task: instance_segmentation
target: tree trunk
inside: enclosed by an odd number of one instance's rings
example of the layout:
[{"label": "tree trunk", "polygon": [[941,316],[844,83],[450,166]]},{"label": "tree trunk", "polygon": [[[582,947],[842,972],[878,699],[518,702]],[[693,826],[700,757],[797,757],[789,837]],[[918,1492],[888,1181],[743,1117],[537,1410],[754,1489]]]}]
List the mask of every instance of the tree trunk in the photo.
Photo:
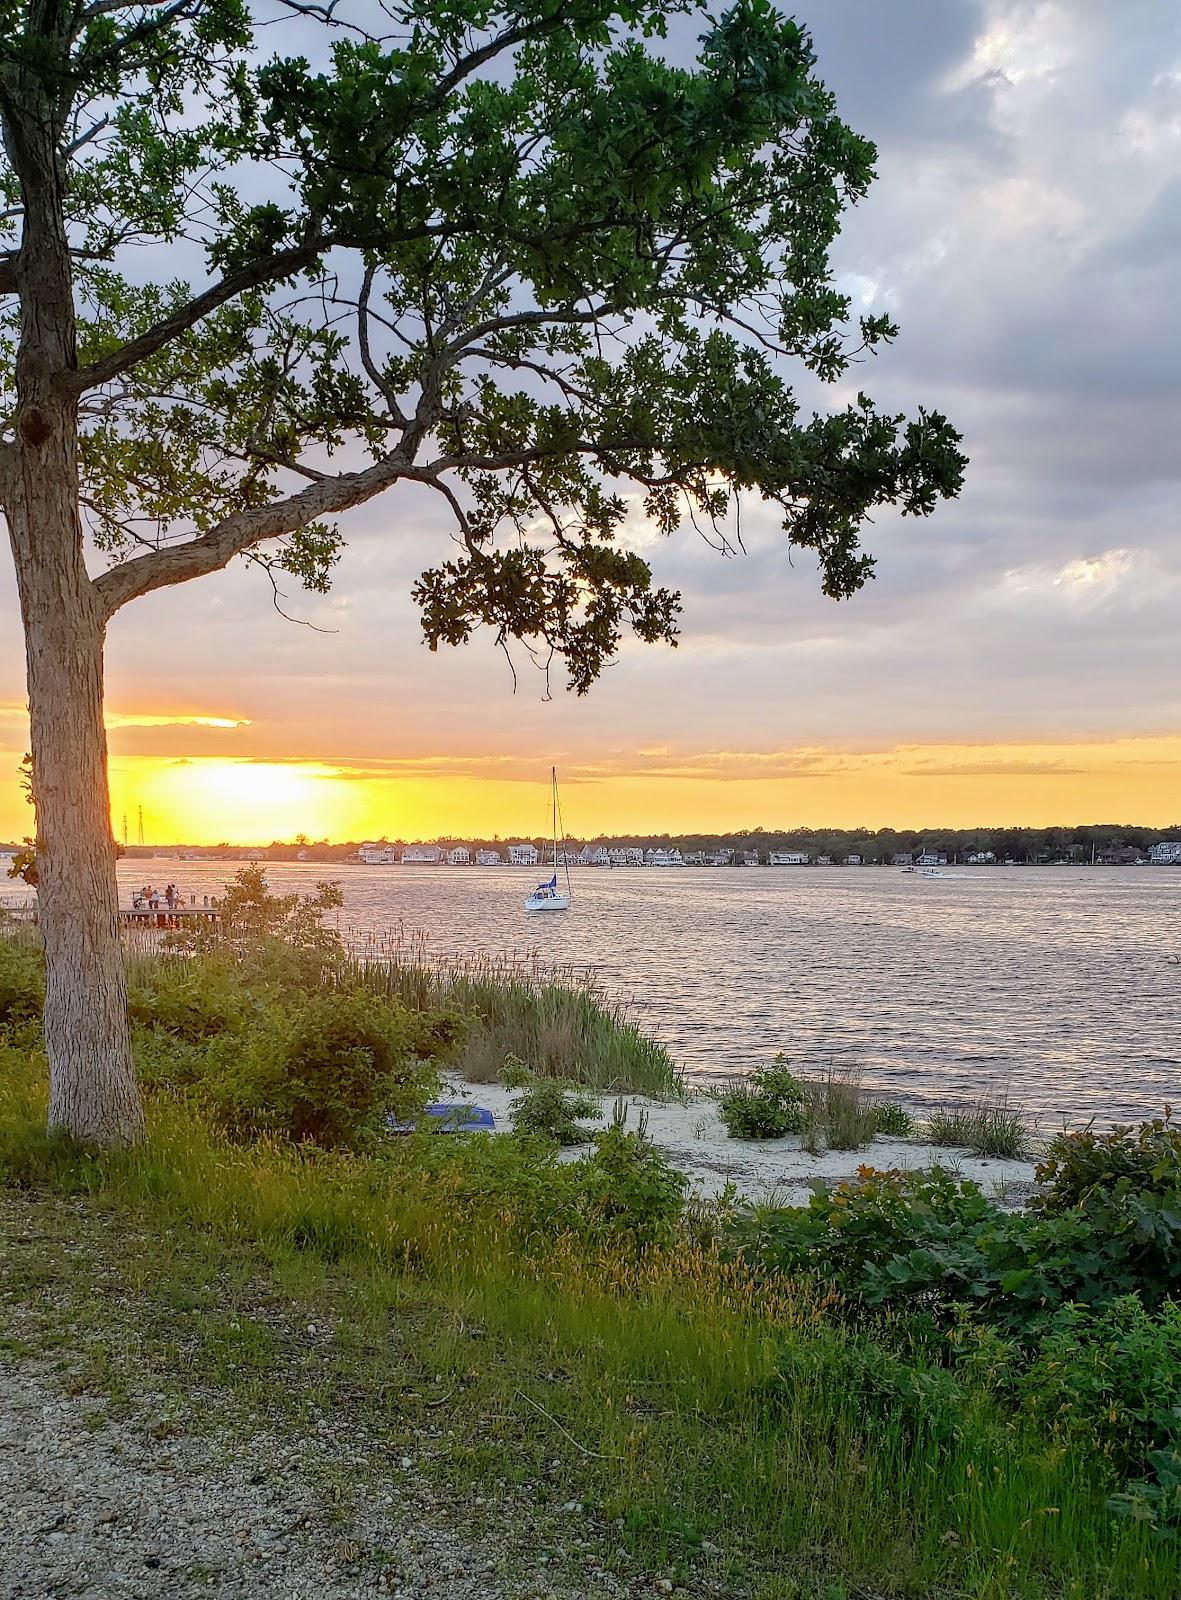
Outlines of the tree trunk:
[{"label": "tree trunk", "polygon": [[102,693],[105,613],[86,569],[79,503],[79,416],[67,378],[77,365],[72,267],[65,220],[63,143],[68,115],[68,8],[53,3],[36,11],[41,50],[4,72],[3,127],[6,148],[20,182],[24,222],[14,273],[20,301],[20,332],[15,367],[15,438],[3,451],[0,484],[16,568],[25,635],[37,828],[38,897],[47,968],[44,1034],[50,1065],[49,1124],[87,1143],[111,1147],[137,1141],[144,1122],[131,1055],[110,816]]},{"label": "tree trunk", "polygon": [[[49,1124],[86,1143],[110,1147],[136,1142],[143,1132],[142,1110],[131,1055],[115,873],[116,853],[110,825],[105,731],[102,718],[103,622],[80,558],[75,562],[34,561],[19,572],[25,628],[37,830],[38,897],[47,971],[44,1031],[50,1066]],[[30,507],[29,544],[36,548],[51,514],[49,506]],[[17,528],[24,519],[10,510],[10,522]]]}]

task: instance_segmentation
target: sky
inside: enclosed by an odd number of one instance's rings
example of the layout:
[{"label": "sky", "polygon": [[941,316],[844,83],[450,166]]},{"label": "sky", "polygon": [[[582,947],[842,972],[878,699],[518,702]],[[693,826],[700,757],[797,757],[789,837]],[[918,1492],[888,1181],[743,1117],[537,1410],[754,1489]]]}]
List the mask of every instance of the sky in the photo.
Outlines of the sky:
[{"label": "sky", "polygon": [[[943,409],[963,432],[970,463],[964,494],[923,521],[881,514],[865,540],[878,559],[875,581],[840,605],[822,598],[811,559],[788,552],[774,519],[753,509],[743,518],[748,554],[725,559],[688,532],[670,542],[634,529],[660,583],[683,591],[680,648],[629,643],[591,695],[579,700],[523,669],[518,686],[487,639],[434,655],[423,647],[409,588],[448,537],[437,508],[410,485],[347,515],[349,543],[329,597],[290,596],[291,623],[274,611],[266,578],[245,566],[137,601],[114,619],[106,655],[113,818],[135,838],[141,806],[148,841],[257,842],[296,834],[345,838],[537,834],[544,826],[549,765],[559,767],[567,825],[574,836],[796,826],[967,826],[1181,820],[1181,404],[1181,7],[1164,0],[812,0],[797,7],[844,118],[879,145],[878,181],[847,222],[834,259],[857,308],[895,315],[902,335],[857,376],[881,407]],[[23,650],[10,562],[0,559],[0,840],[30,829],[14,771],[27,742]]]}]

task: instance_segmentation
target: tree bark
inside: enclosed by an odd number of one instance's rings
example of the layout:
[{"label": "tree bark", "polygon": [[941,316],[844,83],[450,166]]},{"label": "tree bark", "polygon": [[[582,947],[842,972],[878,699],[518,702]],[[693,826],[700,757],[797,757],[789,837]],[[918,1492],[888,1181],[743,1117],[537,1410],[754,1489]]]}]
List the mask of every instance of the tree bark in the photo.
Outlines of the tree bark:
[{"label": "tree bark", "polygon": [[[20,331],[16,362],[15,439],[4,451],[0,485],[16,569],[25,635],[37,832],[38,897],[47,971],[44,1031],[50,1066],[49,1123],[82,1141],[106,1147],[134,1143],[143,1133],[143,1115],[131,1055],[108,792],[106,743],[102,709],[105,610],[86,570],[79,506],[78,410],[68,379],[78,369],[72,271],[65,221],[62,145],[66,107],[57,98],[63,76],[25,66],[4,85],[4,139],[20,182],[24,217],[14,274],[20,299]],[[42,24],[64,51],[58,7],[50,7]]]},{"label": "tree bark", "polygon": [[79,555],[71,560],[67,543],[50,532],[61,511],[47,473],[42,489],[29,506],[9,506],[13,543],[25,546],[17,568],[27,645],[27,669],[36,814],[39,917],[46,958],[45,1041],[50,1067],[49,1124],[86,1143],[111,1148],[136,1142],[143,1132],[143,1115],[131,1054],[108,792],[106,740],[102,714],[103,629],[98,605]]}]

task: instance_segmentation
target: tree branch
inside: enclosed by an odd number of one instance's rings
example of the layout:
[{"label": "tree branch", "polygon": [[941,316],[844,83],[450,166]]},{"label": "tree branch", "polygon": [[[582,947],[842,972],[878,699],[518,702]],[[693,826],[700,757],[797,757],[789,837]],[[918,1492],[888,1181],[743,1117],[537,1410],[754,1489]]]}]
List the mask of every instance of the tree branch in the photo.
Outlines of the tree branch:
[{"label": "tree branch", "polygon": [[294,532],[314,522],[366,502],[401,478],[420,478],[424,475],[400,449],[361,471],[320,480],[283,499],[228,516],[203,535],[185,543],[158,549],[119,564],[96,578],[93,584],[107,619],[128,602],[152,591],[220,570],[234,558],[261,543]]},{"label": "tree branch", "polygon": [[89,366],[64,375],[62,381],[76,394],[101,386],[121,375],[183,334],[216,309],[247,290],[290,276],[310,264],[334,242],[330,236],[320,236],[295,247],[255,261],[228,275],[180,308],[116,350]]}]

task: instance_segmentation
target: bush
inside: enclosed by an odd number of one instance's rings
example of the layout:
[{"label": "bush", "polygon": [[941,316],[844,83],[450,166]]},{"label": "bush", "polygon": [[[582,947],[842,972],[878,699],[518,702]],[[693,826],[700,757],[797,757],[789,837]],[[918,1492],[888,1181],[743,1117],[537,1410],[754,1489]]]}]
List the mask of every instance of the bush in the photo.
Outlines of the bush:
[{"label": "bush", "polygon": [[137,1039],[137,1058],[146,1086],[176,1090],[200,1104],[223,1130],[240,1139],[265,1135],[329,1147],[354,1147],[379,1126],[387,1111],[405,1119],[419,1114],[438,1086],[437,1064],[452,1054],[463,1033],[462,1020],[447,1012],[417,1013],[364,993],[326,990],[297,996],[256,1008],[245,1025],[188,1039],[159,1029],[142,1032]]},{"label": "bush", "polygon": [[27,1028],[30,1024],[39,1026],[44,1002],[44,963],[40,949],[0,937],[0,1032]]},{"label": "bush", "polygon": [[1174,1196],[1181,1191],[1181,1131],[1172,1124],[1171,1109],[1163,1117],[1144,1123],[1137,1130],[1119,1125],[1106,1134],[1097,1134],[1090,1128],[1074,1133],[1061,1133],[1050,1141],[1043,1160],[1036,1169],[1036,1177],[1042,1188],[1031,1204],[1055,1213],[1086,1204],[1099,1195],[1122,1196],[1132,1192]]},{"label": "bush", "polygon": [[153,1030],[169,1037],[193,1043],[228,1033],[238,1033],[258,1019],[261,997],[252,994],[242,970],[231,958],[217,954],[185,959],[154,959],[149,963],[135,962],[130,965],[128,988],[129,1014],[134,1027]]},{"label": "bush", "polygon": [[886,1101],[876,1103],[873,1108],[876,1122],[876,1132],[890,1137],[909,1137],[914,1131],[915,1124],[913,1116],[899,1103]]},{"label": "bush", "polygon": [[530,1089],[511,1104],[511,1120],[514,1134],[545,1138],[565,1147],[586,1143],[591,1137],[591,1130],[581,1125],[577,1119],[584,1117],[600,1117],[599,1103],[593,1097],[568,1092],[561,1083],[551,1079],[543,1079],[534,1083]]},{"label": "bush", "polygon": [[1111,1189],[1094,1189],[1084,1203],[1064,1212],[1007,1213],[986,1199],[978,1186],[942,1172],[879,1172],[864,1166],[856,1183],[817,1187],[807,1208],[740,1207],[731,1222],[731,1242],[768,1268],[788,1275],[809,1271],[833,1283],[846,1296],[868,1307],[923,1307],[941,1321],[954,1321],[958,1305],[970,1305],[976,1318],[1024,1336],[1041,1330],[1060,1307],[1072,1302],[1097,1308],[1132,1292],[1150,1309],[1181,1290],[1181,1190],[1134,1190],[1125,1177]]},{"label": "bush", "polygon": [[1147,1310],[1138,1296],[1126,1295],[1099,1309],[1069,1304],[1058,1309],[1027,1350],[980,1328],[966,1328],[954,1342],[960,1364],[979,1375],[1050,1438],[1082,1456],[1096,1456],[1104,1465],[1114,1511],[1150,1522],[1159,1534],[1175,1534],[1181,1525],[1181,1305],[1167,1301],[1156,1313]]},{"label": "bush", "polygon": [[593,1230],[623,1231],[643,1244],[668,1233],[683,1210],[687,1178],[669,1164],[668,1160],[648,1141],[644,1117],[636,1131],[627,1131],[625,1108],[619,1102],[610,1127],[594,1136],[594,1152],[574,1164],[580,1180],[583,1212]]},{"label": "bush", "polygon": [[777,1138],[804,1133],[806,1086],[788,1070],[785,1056],[778,1055],[771,1066],[757,1069],[747,1079],[734,1081],[718,1095],[719,1114],[729,1136],[733,1138],[760,1139]]}]

